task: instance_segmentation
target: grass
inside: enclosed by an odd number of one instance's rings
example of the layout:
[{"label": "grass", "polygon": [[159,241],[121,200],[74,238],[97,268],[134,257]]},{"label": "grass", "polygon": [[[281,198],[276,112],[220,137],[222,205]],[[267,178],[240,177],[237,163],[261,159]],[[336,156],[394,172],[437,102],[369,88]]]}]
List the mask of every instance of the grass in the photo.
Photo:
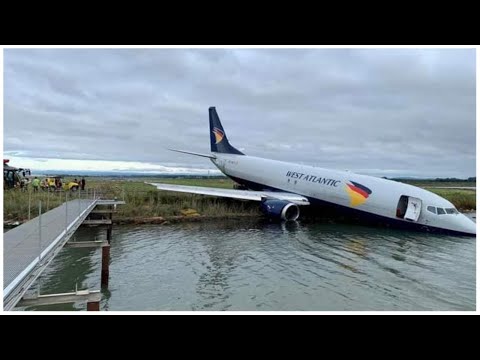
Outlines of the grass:
[{"label": "grass", "polygon": [[108,181],[93,179],[89,182],[90,186],[95,187],[106,198],[114,198],[125,200],[126,204],[119,207],[115,218],[174,216],[182,215],[181,211],[187,209],[195,209],[200,215],[222,217],[232,216],[240,214],[259,214],[258,205],[246,201],[174,192],[160,191],[151,185],[145,184],[145,182],[160,182],[172,184],[224,188],[233,188],[233,181],[226,179],[161,179],[149,178],[140,180],[116,180]]},{"label": "grass", "polygon": [[[95,188],[98,193],[102,194],[102,198],[124,200],[126,204],[117,207],[116,219],[120,220],[124,219],[181,216],[182,210],[193,209],[199,214],[209,217],[230,217],[242,215],[259,215],[260,211],[257,203],[249,201],[181,193],[162,191],[157,190],[154,186],[143,183],[146,182],[161,182],[174,184],[203,186],[223,188],[233,188],[233,181],[226,179],[157,179],[153,178],[138,180],[108,179],[100,178],[86,178],[86,188]],[[39,191],[38,193],[33,193],[30,187],[29,192],[23,192],[17,189],[4,191],[4,221],[23,221],[28,219],[28,205],[30,200],[31,207],[30,212],[32,218],[38,215],[38,202],[42,201],[42,213],[62,204],[65,200],[65,192],[56,193]],[[76,193],[69,193],[69,197],[78,197]]]},{"label": "grass", "polygon": [[476,186],[476,182],[472,181],[471,182],[467,181],[452,181],[444,182],[440,181],[418,180],[402,180],[401,182],[420,187],[424,188],[433,187],[474,187]]},{"label": "grass", "polygon": [[451,181],[447,182],[423,180],[404,180],[403,182],[426,189],[450,201],[457,209],[466,211],[468,210],[476,210],[476,191],[456,189],[439,189],[435,187],[476,187],[476,182],[472,181],[471,182],[463,181]]},{"label": "grass", "polygon": [[20,220],[18,221],[28,220],[29,210],[29,203],[30,205],[30,213],[31,219],[39,215],[39,202],[42,202],[42,213],[52,209],[62,204],[65,200],[65,193],[61,192],[57,193],[40,191],[35,194],[33,191],[25,192],[16,189],[4,191],[4,220]]},{"label": "grass", "polygon": [[460,210],[476,210],[476,191],[467,190],[447,189],[439,189],[425,188],[428,190],[446,199],[456,206],[456,208]]},{"label": "grass", "polygon": [[[160,182],[173,184],[225,188],[233,188],[233,181],[227,178],[223,179],[174,179],[157,178],[127,179],[92,177],[86,177],[87,188],[93,189],[102,194],[103,198],[125,200],[127,204],[118,207],[114,219],[124,219],[181,216],[183,209],[194,209],[201,215],[209,217],[230,217],[242,215],[260,215],[259,206],[256,202],[164,191],[160,191],[144,182]],[[42,201],[42,212],[47,211],[65,202],[65,193],[39,192],[34,194],[29,187],[30,192],[23,192],[17,189],[4,191],[4,220],[11,221],[23,221],[28,219],[29,199],[30,201],[30,213],[32,218],[38,215],[38,202]],[[476,209],[476,191],[450,189],[427,189],[451,201],[460,210],[471,210]],[[78,194],[69,194],[69,196],[78,196]]]}]

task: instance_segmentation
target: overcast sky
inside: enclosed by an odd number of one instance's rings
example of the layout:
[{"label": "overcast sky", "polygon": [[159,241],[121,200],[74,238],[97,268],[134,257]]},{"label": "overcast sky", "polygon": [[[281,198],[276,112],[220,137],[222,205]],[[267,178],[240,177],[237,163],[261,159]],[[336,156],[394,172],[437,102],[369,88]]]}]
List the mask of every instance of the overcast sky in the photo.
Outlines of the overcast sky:
[{"label": "overcast sky", "polygon": [[249,155],[385,176],[464,177],[475,176],[475,49],[137,49],[4,49],[4,158],[11,158],[11,165],[39,170],[52,169],[144,170],[173,171],[191,169],[215,169],[207,159],[170,152],[165,148],[177,148],[206,153],[210,152],[208,117],[208,106],[215,106],[231,143]]}]

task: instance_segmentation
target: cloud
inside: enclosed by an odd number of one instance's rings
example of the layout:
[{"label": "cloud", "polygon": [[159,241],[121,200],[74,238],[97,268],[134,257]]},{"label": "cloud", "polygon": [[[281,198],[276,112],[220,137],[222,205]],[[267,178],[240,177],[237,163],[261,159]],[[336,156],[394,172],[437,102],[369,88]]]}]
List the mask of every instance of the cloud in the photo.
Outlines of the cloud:
[{"label": "cloud", "polygon": [[28,158],[85,160],[77,166],[85,166],[93,160],[131,162],[162,166],[166,163],[177,163],[183,168],[215,167],[207,160],[170,152],[165,148],[177,148],[209,153],[208,106],[216,106],[231,143],[251,155],[355,171],[373,169],[378,175],[396,172],[403,175],[468,177],[475,175],[475,49],[5,49],[4,54],[4,152]]}]

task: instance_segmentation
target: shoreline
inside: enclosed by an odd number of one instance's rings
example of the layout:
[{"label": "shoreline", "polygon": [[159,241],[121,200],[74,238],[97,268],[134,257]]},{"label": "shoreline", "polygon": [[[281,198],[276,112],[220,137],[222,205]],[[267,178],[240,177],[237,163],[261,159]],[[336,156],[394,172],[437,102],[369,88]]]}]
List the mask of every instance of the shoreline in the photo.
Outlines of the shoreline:
[{"label": "shoreline", "polygon": [[[259,214],[243,214],[221,215],[181,215],[169,216],[137,217],[113,218],[111,222],[115,225],[129,225],[154,224],[163,225],[190,222],[196,222],[220,220],[229,220],[251,218],[259,218]],[[21,225],[29,221],[25,219],[24,221],[12,220],[5,220],[3,225],[4,229],[10,229]],[[459,211],[463,214],[475,214],[476,210],[473,209],[469,210],[465,210]],[[91,227],[96,227],[102,225],[85,225]]]},{"label": "shoreline", "polygon": [[[227,220],[259,217],[259,214],[234,214],[230,215],[178,215],[161,217],[163,216],[147,217],[131,217],[112,219],[112,223],[115,225],[129,225],[152,224],[171,224],[187,222],[195,222],[219,220]],[[21,221],[17,220],[5,220],[3,226],[10,229],[21,225],[29,221],[26,219]],[[91,227],[96,227],[102,225],[84,225]]]},{"label": "shoreline", "polygon": [[151,217],[135,217],[114,219],[112,220],[113,224],[117,225],[144,224],[163,224],[189,222],[198,222],[205,221],[234,219],[258,217],[258,214],[235,214],[233,215],[189,215],[185,216],[183,215],[169,216],[161,217],[163,216]]}]

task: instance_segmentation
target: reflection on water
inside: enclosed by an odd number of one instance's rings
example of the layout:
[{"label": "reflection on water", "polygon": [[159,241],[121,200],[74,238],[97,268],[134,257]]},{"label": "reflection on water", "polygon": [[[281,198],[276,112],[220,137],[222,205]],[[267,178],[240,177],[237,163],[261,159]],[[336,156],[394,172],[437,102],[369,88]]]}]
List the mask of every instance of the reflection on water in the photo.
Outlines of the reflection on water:
[{"label": "reflection on water", "polygon": [[[64,248],[40,277],[28,291],[27,294],[35,293],[39,294],[68,293],[89,288],[98,289],[100,284],[99,271],[101,264],[101,254],[97,249],[83,248],[78,249]],[[36,307],[28,307],[27,310],[40,310],[44,311],[55,310],[62,310],[66,311],[77,310],[85,310],[85,303],[81,304],[67,304]],[[78,241],[90,241],[101,235],[94,235],[91,230],[79,229],[71,240]]]},{"label": "reflection on water", "polygon": [[[111,250],[110,289],[103,292],[102,310],[111,310],[338,310],[475,310],[475,239],[339,224],[294,222],[284,223],[272,223],[260,220],[231,221],[195,223],[167,226],[120,226],[115,228]],[[54,261],[41,283],[41,291],[45,293],[70,291],[76,288],[100,288],[100,250],[65,249]],[[103,237],[101,230],[83,229],[76,235],[81,238]],[[73,306],[56,306],[51,309],[85,309],[84,303]]]}]

